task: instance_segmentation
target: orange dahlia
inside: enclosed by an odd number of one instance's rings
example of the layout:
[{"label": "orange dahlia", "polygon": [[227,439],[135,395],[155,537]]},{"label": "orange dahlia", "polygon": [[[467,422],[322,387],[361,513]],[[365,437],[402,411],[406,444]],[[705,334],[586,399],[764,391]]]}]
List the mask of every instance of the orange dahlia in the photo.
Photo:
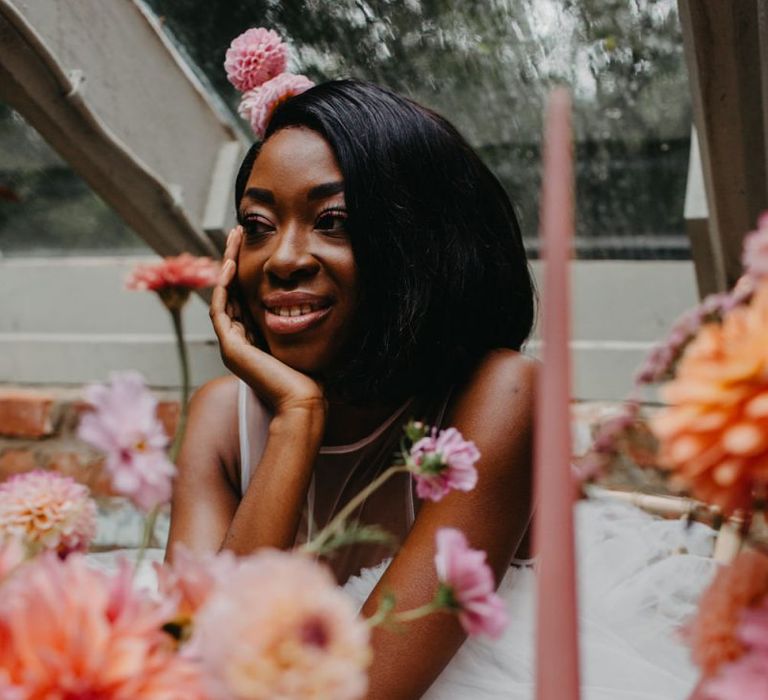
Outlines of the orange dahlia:
[{"label": "orange dahlia", "polygon": [[659,442],[659,463],[674,472],[675,481],[692,492],[695,497],[720,506],[725,514],[752,506],[755,495],[762,495],[768,480],[768,284],[763,284],[756,291],[749,305],[737,306],[725,316],[722,323],[710,323],[703,326],[696,337],[688,346],[677,369],[676,377],[662,388],[662,398],[671,405],[657,414],[650,424]]},{"label": "orange dahlia", "polygon": [[52,553],[47,553],[20,567],[0,587],[0,697],[29,700],[70,700],[86,698],[104,700],[205,700],[200,673],[194,662],[175,653],[175,643],[162,629],[173,607],[169,603],[155,600],[146,593],[132,588],[132,571],[124,564],[115,576],[91,569],[82,555],[76,553],[62,561]]}]

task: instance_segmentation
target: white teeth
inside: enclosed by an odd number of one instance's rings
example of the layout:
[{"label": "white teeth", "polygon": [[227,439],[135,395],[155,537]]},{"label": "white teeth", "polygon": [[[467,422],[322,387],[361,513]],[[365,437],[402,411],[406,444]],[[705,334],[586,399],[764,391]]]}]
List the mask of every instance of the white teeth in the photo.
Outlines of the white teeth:
[{"label": "white teeth", "polygon": [[312,305],[308,304],[300,305],[286,307],[277,307],[270,309],[270,312],[281,317],[292,317],[309,314],[314,311]]}]

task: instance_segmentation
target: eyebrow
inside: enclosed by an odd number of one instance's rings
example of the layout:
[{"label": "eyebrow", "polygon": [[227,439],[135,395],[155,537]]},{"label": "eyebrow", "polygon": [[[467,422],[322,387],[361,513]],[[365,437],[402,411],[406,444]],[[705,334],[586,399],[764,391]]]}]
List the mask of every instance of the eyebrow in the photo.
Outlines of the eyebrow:
[{"label": "eyebrow", "polygon": [[307,200],[314,200],[323,199],[344,192],[344,183],[341,181],[337,181],[320,184],[311,188],[307,195]]},{"label": "eyebrow", "polygon": [[[340,181],[321,183],[313,187],[307,192],[307,199],[310,201],[322,199],[344,192],[344,183]],[[275,205],[275,197],[273,191],[263,188],[251,187],[244,192],[243,199],[247,198],[264,204]]]}]

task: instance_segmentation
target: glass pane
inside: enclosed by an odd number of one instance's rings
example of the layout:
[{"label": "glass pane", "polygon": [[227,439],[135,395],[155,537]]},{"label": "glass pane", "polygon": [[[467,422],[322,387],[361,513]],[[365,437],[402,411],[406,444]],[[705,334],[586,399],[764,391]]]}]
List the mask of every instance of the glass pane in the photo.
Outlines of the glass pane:
[{"label": "glass pane", "polygon": [[250,26],[262,25],[276,29],[293,44],[294,71],[305,73],[316,81],[349,75],[369,79],[404,93],[448,116],[476,147],[503,182],[516,205],[531,253],[536,254],[539,147],[543,98],[551,86],[561,81],[573,85],[578,164],[578,255],[587,258],[688,258],[690,254],[682,220],[692,113],[675,0],[406,0],[394,3],[389,0],[240,0],[149,0],[165,25],[233,109],[239,98],[224,76],[223,57],[230,40]]},{"label": "glass pane", "polygon": [[90,188],[50,147],[36,131],[17,113],[0,103],[0,256],[101,255],[148,253],[149,248]]}]

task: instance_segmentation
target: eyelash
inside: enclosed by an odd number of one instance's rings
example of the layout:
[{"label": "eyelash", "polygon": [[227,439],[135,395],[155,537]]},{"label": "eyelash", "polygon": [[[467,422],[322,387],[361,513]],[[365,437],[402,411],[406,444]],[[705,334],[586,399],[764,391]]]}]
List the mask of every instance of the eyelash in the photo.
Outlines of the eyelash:
[{"label": "eyelash", "polygon": [[[348,217],[347,210],[342,207],[337,206],[330,207],[320,212],[315,221],[314,228],[328,234],[336,232],[339,233],[345,233],[345,223]],[[275,228],[274,225],[255,215],[247,215],[242,218],[241,224],[247,237],[253,239],[257,239],[266,235]],[[318,224],[323,220],[323,219],[332,218],[342,223],[338,223],[332,228],[324,229],[318,228]],[[271,230],[258,230],[258,226],[268,227]]]}]

